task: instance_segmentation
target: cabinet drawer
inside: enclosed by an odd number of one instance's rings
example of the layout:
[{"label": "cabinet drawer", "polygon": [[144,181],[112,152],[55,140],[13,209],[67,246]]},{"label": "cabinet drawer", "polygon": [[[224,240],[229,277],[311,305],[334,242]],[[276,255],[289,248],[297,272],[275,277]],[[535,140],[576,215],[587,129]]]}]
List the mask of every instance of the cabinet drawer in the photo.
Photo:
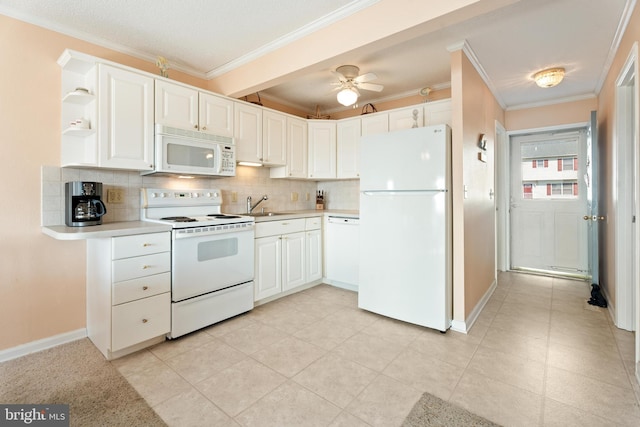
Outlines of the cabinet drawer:
[{"label": "cabinet drawer", "polygon": [[156,253],[170,251],[170,233],[166,232],[155,233],[118,237],[113,238],[112,253],[112,259],[119,259]]},{"label": "cabinet drawer", "polygon": [[113,276],[113,283],[162,273],[170,271],[170,252],[165,252],[161,253],[118,260],[112,262]]},{"label": "cabinet drawer", "polygon": [[117,351],[158,336],[168,333],[170,330],[170,292],[132,302],[112,307],[112,346],[111,351]]},{"label": "cabinet drawer", "polygon": [[160,274],[114,283],[112,290],[112,304],[116,305],[144,298],[171,291],[171,281],[170,272]]},{"label": "cabinet drawer", "polygon": [[307,231],[311,230],[320,229],[321,227],[322,221],[322,217],[313,217],[309,218],[305,218],[305,230]]},{"label": "cabinet drawer", "polygon": [[303,218],[289,220],[273,221],[262,222],[256,223],[255,234],[255,238],[285,234],[303,231],[305,230],[305,219]]}]

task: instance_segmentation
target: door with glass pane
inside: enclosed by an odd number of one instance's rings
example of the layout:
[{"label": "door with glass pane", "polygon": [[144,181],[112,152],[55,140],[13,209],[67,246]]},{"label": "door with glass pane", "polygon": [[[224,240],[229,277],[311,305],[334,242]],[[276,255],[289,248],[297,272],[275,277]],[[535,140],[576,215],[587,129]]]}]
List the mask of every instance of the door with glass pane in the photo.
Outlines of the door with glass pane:
[{"label": "door with glass pane", "polygon": [[587,215],[586,186],[583,178],[586,152],[586,130],[514,136],[511,141],[511,174],[512,180],[510,206],[511,228],[511,268],[582,277],[589,276],[588,257],[588,241],[587,222],[582,218]]}]

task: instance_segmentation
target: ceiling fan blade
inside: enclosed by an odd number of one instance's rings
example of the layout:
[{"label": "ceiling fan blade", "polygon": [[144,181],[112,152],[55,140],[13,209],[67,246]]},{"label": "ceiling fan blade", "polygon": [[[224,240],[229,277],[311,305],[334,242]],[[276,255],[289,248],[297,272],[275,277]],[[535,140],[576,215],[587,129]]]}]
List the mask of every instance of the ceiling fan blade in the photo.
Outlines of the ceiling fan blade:
[{"label": "ceiling fan blade", "polygon": [[336,71],[331,70],[331,73],[341,81],[339,82],[346,82],[348,79],[342,74]]},{"label": "ceiling fan blade", "polygon": [[379,84],[367,83],[358,83],[358,88],[371,91],[379,92],[383,90],[384,86]]},{"label": "ceiling fan blade", "polygon": [[370,81],[377,79],[377,75],[375,73],[371,73],[371,72],[359,76],[354,79],[354,81],[358,83],[362,83]]}]

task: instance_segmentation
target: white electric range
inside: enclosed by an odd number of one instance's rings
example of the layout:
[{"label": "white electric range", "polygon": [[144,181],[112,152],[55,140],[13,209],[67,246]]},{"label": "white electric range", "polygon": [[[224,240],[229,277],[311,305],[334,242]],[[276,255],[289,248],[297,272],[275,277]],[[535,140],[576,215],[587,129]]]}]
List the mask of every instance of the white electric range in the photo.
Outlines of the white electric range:
[{"label": "white electric range", "polygon": [[172,313],[170,338],[174,338],[253,309],[254,245],[254,219],[250,216],[221,213],[222,196],[220,189],[166,189],[142,188],[141,193],[142,203],[141,220],[172,225],[172,273]]}]

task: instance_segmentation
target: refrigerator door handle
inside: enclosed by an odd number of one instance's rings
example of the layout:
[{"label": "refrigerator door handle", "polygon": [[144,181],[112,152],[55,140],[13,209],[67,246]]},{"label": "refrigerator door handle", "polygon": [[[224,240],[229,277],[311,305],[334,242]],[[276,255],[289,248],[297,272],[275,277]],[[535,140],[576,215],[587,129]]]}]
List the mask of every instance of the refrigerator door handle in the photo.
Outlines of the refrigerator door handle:
[{"label": "refrigerator door handle", "polygon": [[369,196],[380,195],[405,195],[418,194],[422,194],[426,192],[433,192],[435,193],[446,192],[449,190],[443,189],[428,189],[424,190],[385,190],[367,191],[363,191],[362,193]]}]

